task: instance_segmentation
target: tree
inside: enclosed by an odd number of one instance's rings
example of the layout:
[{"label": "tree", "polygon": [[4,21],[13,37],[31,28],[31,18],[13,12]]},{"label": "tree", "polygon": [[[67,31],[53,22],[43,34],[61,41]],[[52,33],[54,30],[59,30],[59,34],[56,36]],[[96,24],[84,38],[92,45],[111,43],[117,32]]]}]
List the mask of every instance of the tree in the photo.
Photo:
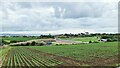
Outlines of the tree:
[{"label": "tree", "polygon": [[17,41],[13,40],[11,40],[10,43],[17,43]]},{"label": "tree", "polygon": [[29,46],[30,45],[29,41],[27,44],[26,42],[26,46]]},{"label": "tree", "polygon": [[34,41],[30,44],[33,46],[37,43]]},{"label": "tree", "polygon": [[91,39],[89,42],[90,43],[92,43]]}]

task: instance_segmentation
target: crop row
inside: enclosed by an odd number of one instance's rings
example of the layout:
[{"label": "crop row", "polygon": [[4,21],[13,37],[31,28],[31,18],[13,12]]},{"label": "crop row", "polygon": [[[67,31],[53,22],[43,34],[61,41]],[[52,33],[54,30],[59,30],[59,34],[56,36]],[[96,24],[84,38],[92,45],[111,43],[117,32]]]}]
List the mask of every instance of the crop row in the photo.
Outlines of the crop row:
[{"label": "crop row", "polygon": [[7,66],[7,67],[11,66],[9,67],[16,66],[20,66],[18,67],[23,66],[43,66],[47,67],[48,66],[55,66],[63,63],[53,58],[47,57],[49,56],[44,56],[41,54],[37,52],[34,52],[26,48],[21,47],[15,48],[17,47],[14,47],[12,48],[11,49],[6,57],[6,59],[4,61],[2,66]]}]

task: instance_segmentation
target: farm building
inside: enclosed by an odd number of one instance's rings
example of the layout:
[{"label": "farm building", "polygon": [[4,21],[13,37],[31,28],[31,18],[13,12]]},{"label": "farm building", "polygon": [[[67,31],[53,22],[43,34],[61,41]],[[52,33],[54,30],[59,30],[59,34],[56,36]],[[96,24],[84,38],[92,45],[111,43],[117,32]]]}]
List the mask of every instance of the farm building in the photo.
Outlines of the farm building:
[{"label": "farm building", "polygon": [[101,39],[98,41],[103,42],[107,42],[107,39]]}]

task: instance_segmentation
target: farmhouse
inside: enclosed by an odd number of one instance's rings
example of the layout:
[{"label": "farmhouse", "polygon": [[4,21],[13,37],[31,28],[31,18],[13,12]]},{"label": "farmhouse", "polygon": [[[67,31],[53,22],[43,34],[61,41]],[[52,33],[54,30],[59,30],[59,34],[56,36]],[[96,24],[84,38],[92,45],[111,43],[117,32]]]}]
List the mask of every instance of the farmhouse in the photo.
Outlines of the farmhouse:
[{"label": "farmhouse", "polygon": [[103,42],[107,42],[107,39],[101,39],[98,41]]}]

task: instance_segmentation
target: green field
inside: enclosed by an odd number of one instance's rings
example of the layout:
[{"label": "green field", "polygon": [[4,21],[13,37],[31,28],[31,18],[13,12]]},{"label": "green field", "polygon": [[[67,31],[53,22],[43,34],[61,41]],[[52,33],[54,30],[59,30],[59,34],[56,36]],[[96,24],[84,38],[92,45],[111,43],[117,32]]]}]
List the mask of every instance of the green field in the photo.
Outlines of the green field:
[{"label": "green field", "polygon": [[63,63],[53,58],[50,58],[46,56],[47,57],[40,55],[41,54],[30,50],[26,48],[20,47],[12,47],[8,53],[9,53],[5,58],[2,64],[3,67],[8,66],[45,66],[45,67],[49,66],[53,66],[58,65]]},{"label": "green field", "polygon": [[[53,44],[49,46],[32,46],[9,46],[9,43],[7,47],[2,47],[2,51],[0,51],[0,57],[1,55],[3,60],[2,64],[3,68],[5,66],[37,66],[46,66],[44,67],[53,66],[62,66],[66,65],[70,66],[82,66],[86,65],[88,66],[95,65],[91,63],[98,62],[98,64],[94,63],[97,65],[101,64],[104,65],[103,63],[108,64],[109,61],[111,63],[108,65],[115,65],[118,63],[112,63],[114,62],[110,60],[112,59],[110,58],[117,59],[113,57],[117,57],[118,53],[118,42],[101,42],[97,43],[81,44],[68,44],[56,45],[55,46],[56,42],[53,42]],[[66,40],[79,41],[86,42],[93,41],[93,42],[98,40],[97,37],[82,37],[78,38],[74,37],[75,38],[61,38],[59,39]],[[19,41],[24,41],[36,39],[37,38],[27,37],[9,37],[5,38],[1,38],[8,42],[12,40]],[[100,62],[97,61],[100,60]],[[105,60],[105,62],[102,61]]]},{"label": "green field", "polygon": [[97,58],[108,58],[114,56],[118,54],[118,43],[116,42],[109,42],[105,43],[100,43],[86,44],[71,45],[67,45],[63,46],[65,45],[59,46],[40,46],[42,47],[36,46],[32,46],[30,47],[29,45],[29,48],[35,49],[40,51],[49,53],[54,54],[60,56],[62,56],[72,58],[79,60],[89,60]]},{"label": "green field", "polygon": [[94,41],[98,41],[98,38],[96,37],[75,37],[73,38],[61,38],[59,39],[65,40],[69,40],[76,41],[85,42]]},{"label": "green field", "polygon": [[[98,43],[84,44],[68,45],[52,46],[13,46],[8,49],[9,48],[4,48],[3,50],[3,54],[1,55],[5,55],[3,59],[2,67],[7,66],[46,66],[44,67],[51,66],[62,66],[66,65],[71,66],[69,65],[75,66],[73,65],[77,66],[92,65],[93,61],[91,60],[101,59],[99,60],[106,58],[104,59],[114,57],[118,55],[118,43],[116,42],[109,42],[105,43]],[[112,63],[112,65],[118,64],[116,63]],[[100,61],[99,63],[104,63]],[[90,61],[89,62],[89,63],[86,62]],[[6,53],[7,55],[4,54]],[[7,54],[6,52],[7,50]],[[83,61],[85,62],[82,62]]]},{"label": "green field", "polygon": [[5,38],[0,38],[1,41],[2,39],[7,42],[14,41],[26,41],[36,39],[38,38],[26,37],[3,37]]},{"label": "green field", "polygon": [[3,40],[4,40],[5,43],[11,43],[13,41],[21,42],[31,40],[37,39],[38,38],[26,37],[2,37],[1,39],[0,37],[0,41]]}]

